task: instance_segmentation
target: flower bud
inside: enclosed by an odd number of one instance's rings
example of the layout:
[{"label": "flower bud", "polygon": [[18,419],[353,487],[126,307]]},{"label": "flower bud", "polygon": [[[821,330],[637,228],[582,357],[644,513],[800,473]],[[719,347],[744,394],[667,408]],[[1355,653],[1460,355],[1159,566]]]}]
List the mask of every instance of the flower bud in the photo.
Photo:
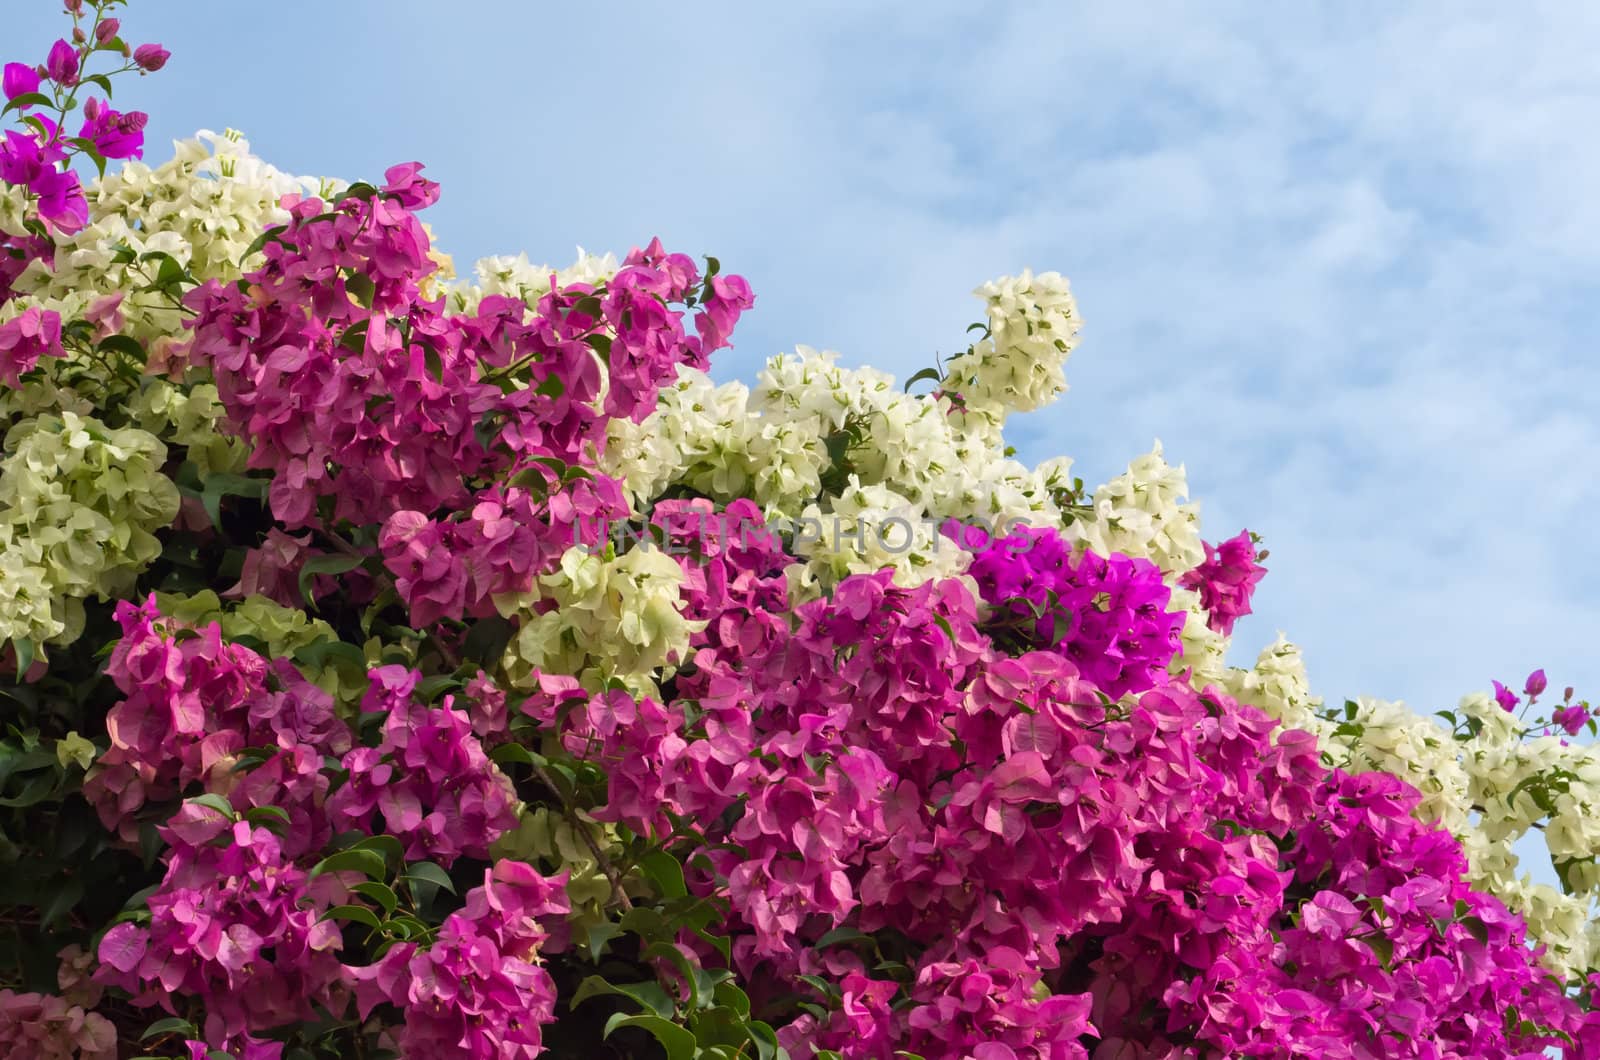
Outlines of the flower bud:
[{"label": "flower bud", "polygon": [[81,44],[85,42],[87,38],[83,30],[79,27],[75,27],[72,33],[72,40],[76,43]]},{"label": "flower bud", "polygon": [[171,53],[159,44],[143,44],[134,50],[133,57],[135,63],[143,70],[153,72],[161,69],[166,63]]},{"label": "flower bud", "polygon": [[97,24],[95,28],[95,35],[97,43],[104,44],[116,37],[120,29],[120,21],[115,18],[107,18]]},{"label": "flower bud", "polygon": [[1524,693],[1530,697],[1534,697],[1543,693],[1547,687],[1547,679],[1544,671],[1540,668],[1529,675],[1525,684]]}]

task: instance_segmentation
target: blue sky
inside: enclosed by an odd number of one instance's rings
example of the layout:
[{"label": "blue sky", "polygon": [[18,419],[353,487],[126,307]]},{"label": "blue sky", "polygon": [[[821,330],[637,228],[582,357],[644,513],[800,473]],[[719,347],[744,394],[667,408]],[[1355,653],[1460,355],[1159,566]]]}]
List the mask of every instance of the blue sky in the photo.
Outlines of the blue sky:
[{"label": "blue sky", "polygon": [[[720,377],[751,376],[765,356],[803,342],[905,375],[954,350],[979,307],[967,292],[989,277],[1030,267],[1070,276],[1087,322],[1062,402],[1017,424],[1013,439],[1027,459],[1070,453],[1087,481],[1103,481],[1158,438],[1188,471],[1210,540],[1256,529],[1273,552],[1254,616],[1239,625],[1233,661],[1246,663],[1280,628],[1304,646],[1314,687],[1329,700],[1359,693],[1402,699],[1429,713],[1471,690],[1545,666],[1552,684],[1600,695],[1600,543],[1590,524],[1600,513],[1600,368],[1595,365],[1600,188],[1600,10],[1565,4],[1345,3],[1282,10],[1253,5],[962,4],[618,5],[602,15],[587,5],[281,2],[271,5],[135,0],[123,17],[130,41],[160,40],[174,52],[167,70],[119,90],[117,104],[151,111],[152,159],[170,138],[234,126],[272,163],[297,173],[371,179],[395,162],[421,160],[445,191],[430,220],[459,265],[494,252],[565,264],[576,246],[622,252],[658,234],[671,249],[716,256],[752,281],[759,300],[717,368]],[[6,58],[40,59],[63,23],[52,0],[8,0]]]}]

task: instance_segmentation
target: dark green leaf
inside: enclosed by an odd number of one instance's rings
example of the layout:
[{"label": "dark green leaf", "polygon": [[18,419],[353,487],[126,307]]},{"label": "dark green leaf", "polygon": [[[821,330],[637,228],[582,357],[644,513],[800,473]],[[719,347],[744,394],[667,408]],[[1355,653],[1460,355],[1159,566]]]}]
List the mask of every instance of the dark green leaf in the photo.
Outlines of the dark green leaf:
[{"label": "dark green leaf", "polygon": [[4,114],[27,107],[42,107],[49,108],[53,106],[53,102],[49,97],[37,92],[21,93],[14,97],[0,110],[0,114]]},{"label": "dark green leaf", "polygon": [[701,1006],[701,998],[700,985],[696,974],[699,970],[677,946],[668,942],[654,942],[641,951],[641,957],[647,960],[654,959],[664,960],[673,965],[679,973],[690,993],[690,1010],[698,1010]]},{"label": "dark green leaf", "polygon": [[186,800],[191,803],[212,809],[222,814],[230,821],[235,820],[238,815],[226,797],[216,793],[206,793]]},{"label": "dark green leaf", "polygon": [[509,743],[500,745],[490,752],[489,758],[499,765],[518,764],[531,766],[544,764],[545,760],[542,756],[536,754],[520,744]]},{"label": "dark green leaf", "polygon": [[266,479],[254,479],[231,473],[216,473],[205,478],[201,498],[214,529],[221,530],[220,505],[223,496],[233,496],[260,499],[266,496],[269,483]]},{"label": "dark green leaf", "polygon": [[647,854],[639,860],[639,867],[646,877],[654,884],[657,891],[663,898],[673,898],[684,897],[688,894],[682,867],[678,860],[665,850],[656,850]]},{"label": "dark green leaf", "polygon": [[629,998],[645,1009],[659,1016],[670,1016],[676,1012],[675,1003],[657,983],[647,982],[632,984],[611,984],[602,977],[595,975],[583,979],[569,1004],[573,1009],[590,997],[613,995]]},{"label": "dark green leaf", "polygon": [[763,1021],[751,1021],[746,1025],[750,1038],[756,1047],[758,1060],[777,1060],[782,1051],[775,1030]]},{"label": "dark green leaf", "polygon": [[448,674],[430,676],[418,682],[415,688],[415,695],[424,702],[432,702],[443,692],[460,688],[465,685],[460,679]]},{"label": "dark green leaf", "polygon": [[349,276],[345,281],[346,289],[364,309],[371,309],[375,292],[375,285],[372,279],[363,273],[357,272]]},{"label": "dark green leaf", "polygon": [[903,388],[904,392],[909,393],[912,387],[918,382],[926,380],[938,381],[943,377],[937,368],[926,368],[910,376],[906,381]]},{"label": "dark green leaf", "polygon": [[319,862],[311,871],[310,875],[314,877],[326,872],[356,871],[375,879],[383,879],[387,874],[385,859],[381,854],[369,849],[350,849],[333,854]]},{"label": "dark green leaf", "polygon": [[275,822],[284,825],[290,824],[290,817],[287,811],[277,806],[268,805],[252,807],[243,812],[245,819],[252,823],[267,823],[269,828]]},{"label": "dark green leaf", "polygon": [[381,929],[381,921],[370,909],[361,905],[341,905],[330,908],[324,915],[322,920],[342,920],[356,922],[376,930]]},{"label": "dark green leaf", "polygon": [[140,1041],[145,1041],[158,1035],[171,1034],[180,1034],[191,1039],[196,1039],[200,1037],[200,1031],[189,1021],[179,1017],[168,1017],[153,1023],[141,1034]]},{"label": "dark green leaf", "polygon": [[442,868],[431,862],[416,862],[407,866],[404,872],[405,878],[412,880],[420,880],[431,884],[448,892],[453,895],[457,893],[453,880]]},{"label": "dark green leaf", "polygon": [[276,225],[267,228],[254,240],[241,257],[241,261],[249,258],[263,249],[268,241],[274,241],[287,246],[293,246],[288,241],[284,239],[282,233],[286,230],[286,226]]},{"label": "dark green leaf", "polygon": [[499,662],[515,630],[509,621],[498,616],[493,616],[476,621],[466,636],[464,644],[464,655],[487,670],[492,670]]},{"label": "dark green leaf", "polygon": [[315,556],[305,561],[299,572],[298,583],[302,599],[310,606],[315,606],[312,590],[312,579],[319,574],[339,575],[350,571],[361,565],[364,557],[342,553]]},{"label": "dark green leaf", "polygon": [[587,933],[587,945],[592,963],[598,963],[605,944],[624,933],[620,926],[610,921],[603,921],[589,926]]},{"label": "dark green leaf", "polygon": [[350,849],[376,851],[388,860],[399,862],[403,857],[404,848],[402,843],[395,837],[388,835],[374,835],[365,837],[353,844]]},{"label": "dark green leaf", "polygon": [[31,668],[37,650],[34,641],[29,638],[12,638],[12,645],[16,656],[17,664],[16,682],[20,684],[27,672]]},{"label": "dark green leaf", "polygon": [[694,1035],[686,1029],[659,1016],[649,1015],[629,1016],[623,1013],[616,1013],[606,1023],[603,1036],[608,1038],[618,1029],[625,1027],[635,1027],[645,1030],[655,1037],[665,1050],[669,1060],[694,1060],[698,1044]]},{"label": "dark green leaf", "polygon": [[821,949],[844,943],[852,943],[862,941],[871,942],[873,937],[856,928],[849,926],[840,926],[827,932],[814,944],[814,948]]}]

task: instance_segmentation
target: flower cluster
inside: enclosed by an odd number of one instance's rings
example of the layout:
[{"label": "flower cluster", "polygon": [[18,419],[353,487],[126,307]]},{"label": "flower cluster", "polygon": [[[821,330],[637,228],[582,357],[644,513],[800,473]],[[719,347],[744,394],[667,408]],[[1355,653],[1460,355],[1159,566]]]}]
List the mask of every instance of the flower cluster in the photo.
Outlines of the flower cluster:
[{"label": "flower cluster", "polygon": [[[416,673],[392,665],[372,671],[370,689],[361,709],[383,715],[382,743],[375,747],[358,747],[348,752],[340,763],[349,777],[328,802],[327,813],[338,829],[393,834],[405,844],[405,857],[415,860],[434,860],[449,866],[459,855],[487,858],[490,845],[515,824],[511,784],[487,758],[464,711],[454,709],[450,696],[437,710],[415,702]],[[375,812],[381,813],[386,827],[373,831],[369,822]]]},{"label": "flower cluster", "polygon": [[161,472],[168,449],[155,435],[135,427],[112,429],[101,421],[62,410],[56,415],[42,415],[15,425],[5,438],[5,455],[0,460],[0,597],[0,638],[67,642],[76,638],[84,623],[83,599],[87,597],[114,598],[132,586],[134,575],[162,551],[154,533],[171,522],[179,507],[178,489]]},{"label": "flower cluster", "polygon": [[216,810],[189,803],[168,825],[162,837],[169,843],[166,875],[147,901],[149,924],[123,922],[108,931],[99,945],[100,979],[128,991],[137,1002],[175,1012],[174,996],[199,998],[205,1003],[207,1040],[220,1042],[292,1021],[312,1018],[312,1001],[332,1001],[332,991],[344,980],[337,952],[342,944],[337,924],[320,918],[320,912],[343,895],[343,886],[332,875],[311,879],[287,857],[273,832],[241,821],[231,824]]},{"label": "flower cluster", "polygon": [[401,1009],[404,1029],[395,1037],[404,1055],[417,1057],[452,1055],[530,1059],[544,1054],[541,1028],[555,1016],[555,983],[540,965],[541,951],[549,947],[550,933],[545,926],[569,911],[564,877],[544,878],[525,864],[505,858],[485,873],[483,885],[468,893],[464,909],[447,917],[427,950],[409,942],[392,948],[376,964],[352,970],[358,1011],[364,1019],[377,1004],[387,1003]]},{"label": "flower cluster", "polygon": [[1223,635],[1230,634],[1238,618],[1251,613],[1250,600],[1256,585],[1266,575],[1266,570],[1258,561],[1254,536],[1247,531],[1216,546],[1205,543],[1205,561],[1184,575],[1180,583],[1184,588],[1199,592],[1201,606],[1207,610],[1210,627]]},{"label": "flower cluster", "polygon": [[106,716],[111,746],[100,756],[83,788],[107,828],[136,840],[142,806],[180,794],[196,784],[225,797],[236,807],[273,806],[285,812],[292,826],[286,841],[292,855],[318,848],[330,835],[322,809],[330,783],[321,772],[325,755],[344,753],[352,745],[348,728],[335,714],[333,699],[282,658],[272,663],[241,644],[224,641],[216,622],[196,630],[176,628],[149,599],[142,605],[119,603],[116,616],[124,632],[107,669],[125,696]]},{"label": "flower cluster", "polygon": [[[38,219],[55,232],[71,233],[85,226],[89,211],[81,182],[66,164],[74,154],[84,153],[102,168],[106,161],[142,158],[146,115],[141,112],[120,113],[95,96],[77,97],[87,84],[109,85],[105,74],[88,74],[89,62],[101,52],[120,54],[125,64],[115,73],[138,69],[152,72],[164,65],[170,54],[159,45],[147,44],[133,50],[119,39],[120,20],[102,15],[98,4],[88,30],[76,27],[72,40],[57,39],[43,64],[33,67],[17,62],[5,63],[1,85],[9,108],[28,118],[25,130],[7,130],[0,146],[0,181],[23,188],[36,205]],[[75,137],[59,124],[73,108],[81,108],[83,119]],[[82,19],[81,3],[73,13],[75,21]],[[55,109],[59,120],[52,120],[44,111]]]},{"label": "flower cluster", "polygon": [[[1177,647],[1183,614],[1166,610],[1172,595],[1152,562],[1114,554],[1109,557],[1073,548],[1055,529],[1022,527],[1000,541],[963,542],[980,548],[969,569],[985,602],[996,610],[994,625],[1019,624],[1026,645],[1055,650],[1072,661],[1083,677],[1114,698],[1164,684]],[[970,528],[955,527],[947,532],[958,539],[975,536]]]},{"label": "flower cluster", "polygon": [[0,1044],[11,1056],[32,1058],[36,1060],[117,1060],[116,1028],[103,1016],[70,1003],[60,996],[18,992],[0,989]]},{"label": "flower cluster", "polygon": [[[806,347],[771,358],[748,385],[708,375],[754,297],[745,279],[651,243],[620,257],[585,255],[566,270],[486,258],[460,280],[420,217],[441,192],[412,162],[371,183],[291,177],[254,158],[238,133],[201,134],[160,165],[143,164],[143,116],[110,109],[90,60],[120,54],[123,73],[161,69],[165,49],[123,44],[114,0],[67,0],[76,25],[40,66],[7,65],[2,88],[20,122],[0,145],[0,665],[15,678],[0,740],[0,854],[37,901],[16,940],[37,950],[0,974],[0,1042],[21,1055],[109,1057],[135,1041],[151,1055],[273,1060],[300,1055],[520,1057],[645,1053],[831,1060],[1052,1060],[1213,1055],[1459,1058],[1599,1055],[1600,764],[1594,711],[1571,690],[1543,712],[1544,672],[1428,719],[1375,699],[1328,707],[1311,692],[1300,651],[1281,637],[1246,668],[1227,664],[1231,637],[1265,571],[1254,534],[1207,544],[1184,478],[1157,446],[1105,485],[1087,489],[1063,457],[1029,468],[1004,444],[1005,421],[1061,394],[1080,319],[1064,278],[1027,272],[983,285],[979,340],[912,388]],[[1511,845],[1540,829],[1563,889],[1522,877]]]}]

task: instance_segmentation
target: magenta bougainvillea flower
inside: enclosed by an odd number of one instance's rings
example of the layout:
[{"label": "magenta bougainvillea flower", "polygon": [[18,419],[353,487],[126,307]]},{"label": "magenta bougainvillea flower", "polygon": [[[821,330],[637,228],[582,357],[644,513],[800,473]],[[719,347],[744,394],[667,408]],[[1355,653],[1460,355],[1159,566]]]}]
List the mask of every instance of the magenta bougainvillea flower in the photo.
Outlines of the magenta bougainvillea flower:
[{"label": "magenta bougainvillea flower", "polygon": [[1211,628],[1223,634],[1230,634],[1238,618],[1251,613],[1250,601],[1256,586],[1265,575],[1266,569],[1258,562],[1255,537],[1248,531],[1244,531],[1218,545],[1204,544],[1206,561],[1180,579],[1180,585],[1200,593],[1202,607],[1206,607]]},{"label": "magenta bougainvillea flower", "polygon": [[[67,0],[71,37],[40,68],[7,64],[2,87],[10,100],[42,90],[0,145],[0,173],[16,223],[0,235],[0,382],[9,432],[0,464],[0,664],[18,687],[7,694],[0,785],[36,835],[3,836],[8,866],[61,866],[44,907],[16,920],[47,948],[0,991],[0,1053],[100,1060],[134,1049],[213,1060],[289,1060],[308,1055],[469,1058],[623,1055],[791,1060],[1524,1059],[1600,1055],[1599,984],[1562,981],[1566,958],[1494,895],[1476,890],[1463,843],[1441,823],[1438,792],[1357,771],[1343,735],[1371,721],[1353,701],[1339,727],[1284,709],[1283,671],[1207,670],[1180,654],[1186,612],[1172,597],[1196,593],[1219,642],[1234,629],[1266,569],[1248,530],[1217,545],[1073,544],[1076,518],[1100,518],[1077,484],[948,490],[940,564],[826,567],[778,517],[802,495],[803,509],[844,511],[840,484],[890,500],[897,454],[873,435],[880,420],[947,428],[948,396],[879,405],[880,380],[821,358],[771,362],[760,385],[770,417],[728,413],[752,392],[707,383],[710,361],[756,302],[750,284],[711,257],[703,265],[658,241],[562,274],[481,268],[477,284],[453,283],[422,219],[441,189],[416,162],[390,167],[380,183],[297,183],[247,161],[230,133],[205,162],[129,168],[86,191],[71,167],[142,157],[146,117],[79,94],[102,83],[95,56],[159,71],[169,53],[154,43],[128,52],[112,4]],[[1031,274],[986,286],[983,336],[959,372],[972,430],[963,447],[1060,387],[1076,310],[1060,276]],[[1594,718],[1569,690],[1547,722],[1509,719],[1469,700],[1466,742],[1483,729],[1575,738]],[[945,521],[953,508],[1024,506],[1041,523],[992,536]],[[1575,806],[1576,771],[1508,799]],[[1495,682],[1495,701],[1509,712],[1547,692],[1541,669],[1519,695]],[[549,118],[605,141],[605,109]],[[785,402],[816,414],[799,431],[775,413]],[[43,115],[82,109],[73,137]],[[585,164],[629,165],[616,151],[581,156]],[[131,477],[136,442],[147,442],[149,469]],[[127,569],[106,570],[103,555],[138,553]]]}]

